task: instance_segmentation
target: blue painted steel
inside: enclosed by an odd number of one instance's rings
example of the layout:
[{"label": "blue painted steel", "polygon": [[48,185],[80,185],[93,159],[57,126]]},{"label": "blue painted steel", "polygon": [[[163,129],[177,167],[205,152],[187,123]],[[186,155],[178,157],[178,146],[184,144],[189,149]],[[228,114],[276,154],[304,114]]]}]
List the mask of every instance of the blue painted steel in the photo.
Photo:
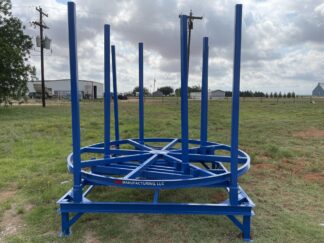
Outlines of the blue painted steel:
[{"label": "blue painted steel", "polygon": [[72,130],[73,152],[74,169],[73,188],[73,197],[76,202],[80,202],[82,199],[81,176],[81,171],[80,140],[80,113],[79,108],[78,85],[78,73],[77,50],[76,22],[75,8],[75,4],[72,2],[68,2],[68,22],[69,34],[70,68],[71,90],[71,101],[72,123]]},{"label": "blue painted steel", "polygon": [[[205,154],[198,154],[196,150],[193,151],[189,150],[188,158],[189,162],[215,164],[220,169],[216,170],[210,169],[205,170],[189,163],[189,174],[184,174],[181,169],[182,162],[181,157],[181,152],[174,152],[173,147],[180,139],[152,138],[144,138],[144,144],[149,141],[157,143],[166,142],[165,146],[155,149],[151,146],[140,144],[131,139],[110,142],[114,146],[121,144],[129,144],[135,148],[124,151],[124,149],[115,149],[110,154],[114,157],[106,158],[101,158],[82,161],[82,168],[94,168],[91,173],[86,170],[82,170],[82,178],[92,183],[102,185],[124,187],[134,188],[139,187],[151,189],[185,188],[196,186],[206,186],[224,183],[228,185],[230,181],[230,172],[220,163],[230,163],[231,156],[217,155],[223,151],[230,151],[230,146],[227,145],[208,142],[208,144],[214,144],[204,147],[208,149]],[[247,154],[239,150],[238,162],[240,166],[237,171],[237,176],[240,176],[247,172],[250,166],[250,159]],[[103,144],[95,144],[81,149],[82,153],[103,153]],[[120,178],[120,175],[126,175],[132,172],[136,174],[140,179]],[[73,173],[73,154],[69,154],[68,160],[69,170]],[[189,144],[199,144],[200,141],[191,139]],[[161,173],[165,173],[165,179]],[[159,159],[155,160],[157,154]],[[94,151],[90,150],[94,147]]]},{"label": "blue painted steel", "polygon": [[188,156],[188,149],[189,151],[188,141],[189,137],[188,132],[188,62],[187,53],[188,55],[187,47],[187,31],[188,17],[184,15],[180,15],[180,46],[181,52],[180,50],[181,58],[181,131],[182,153],[182,168],[185,173],[189,173]]},{"label": "blue painted steel", "polygon": [[[104,109],[105,134],[104,142],[95,144],[80,148],[80,120],[78,94],[78,80],[75,20],[75,7],[73,3],[68,3],[70,61],[73,152],[67,157],[68,169],[74,175],[73,188],[59,200],[62,221],[61,226],[63,235],[69,235],[71,226],[85,213],[139,213],[162,214],[192,214],[225,215],[242,231],[244,240],[250,240],[251,218],[254,214],[253,210],[254,204],[248,196],[238,184],[238,177],[246,173],[250,166],[250,156],[238,148],[239,102],[240,64],[242,13],[242,5],[236,5],[235,36],[233,84],[232,126],[231,135],[231,146],[214,142],[207,141],[208,131],[208,37],[203,38],[202,98],[201,107],[201,129],[200,140],[189,139],[188,132],[188,69],[187,46],[187,32],[188,16],[180,15],[181,77],[181,138],[144,138],[144,102],[143,57],[143,43],[139,43],[139,138],[119,139],[116,61],[115,56],[115,47],[111,46],[114,97],[115,131],[115,141],[110,141],[110,26],[106,24],[104,29],[105,57],[105,86]],[[173,203],[159,203],[159,190],[164,189],[189,188],[191,187],[221,187],[229,192],[229,199],[217,204]],[[127,188],[137,188],[150,189],[154,191],[151,203],[127,202],[99,202],[87,200],[87,196],[95,186],[111,186]],[[93,154],[92,159],[80,161],[82,153]],[[224,151],[231,152],[230,156],[222,155]],[[226,168],[225,163],[231,164],[230,170]],[[128,149],[120,149],[121,145],[125,145]],[[180,143],[182,148],[177,148]],[[238,217],[242,218],[241,222]]]},{"label": "blue painted steel", "polygon": [[104,142],[105,148],[104,146],[105,151],[104,156],[109,158],[110,154],[110,102],[110,97],[111,99],[110,90],[110,25],[105,25],[104,28],[104,84],[105,88],[104,95]]},{"label": "blue painted steel", "polygon": [[238,158],[237,160],[238,155],[239,129],[239,110],[240,88],[240,73],[241,51],[241,40],[242,18],[242,4],[237,4],[235,10],[235,28],[234,53],[233,76],[233,80],[232,103],[232,116],[231,139],[231,177],[230,196],[230,200],[233,205],[238,205],[238,189],[237,170]]},{"label": "blue painted steel", "polygon": [[202,78],[201,99],[201,128],[200,134],[201,146],[205,146],[207,141],[208,125],[208,53],[209,49],[208,44],[208,37],[204,37],[203,39],[203,43],[202,74]]},{"label": "blue painted steel", "polygon": [[[113,84],[114,102],[114,113],[115,131],[115,141],[119,141],[120,137],[119,136],[119,123],[118,104],[118,99],[117,84],[117,80],[116,63],[115,46],[113,45],[111,46],[112,64],[112,68]],[[118,146],[117,148],[119,148]]]},{"label": "blue painted steel", "polygon": [[252,236],[250,236],[251,226],[251,216],[249,215],[245,215],[247,216],[243,216],[243,237],[244,241],[250,241],[250,237]]},{"label": "blue painted steel", "polygon": [[143,43],[139,43],[138,47],[139,49],[139,140],[141,144],[143,144],[144,134],[144,97],[143,70]]}]

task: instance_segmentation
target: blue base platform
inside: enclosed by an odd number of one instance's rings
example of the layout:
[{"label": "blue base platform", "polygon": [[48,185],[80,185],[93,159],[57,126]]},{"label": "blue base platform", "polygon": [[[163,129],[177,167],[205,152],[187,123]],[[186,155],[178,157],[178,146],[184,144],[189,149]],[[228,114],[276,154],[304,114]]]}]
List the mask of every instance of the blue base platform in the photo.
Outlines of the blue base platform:
[{"label": "blue base platform", "polygon": [[[229,200],[217,204],[203,203],[159,203],[159,194],[161,190],[180,188],[200,187],[201,189],[213,187],[222,187],[229,192],[231,174],[226,167],[230,162],[230,156],[225,154],[231,150],[230,146],[212,142],[207,142],[202,147],[199,140],[189,140],[189,163],[183,163],[181,159],[181,150],[176,146],[181,144],[181,139],[167,138],[145,138],[142,144],[138,139],[128,139],[111,142],[110,157],[104,157],[104,144],[100,143],[81,148],[81,154],[93,159],[81,161],[82,190],[84,190],[82,201],[76,203],[73,199],[73,188],[58,201],[62,218],[62,234],[69,235],[71,226],[78,220],[83,213],[135,213],[158,214],[189,214],[226,215],[242,232],[245,240],[250,240],[250,227],[254,204],[241,187],[238,187],[238,205],[232,205]],[[132,188],[141,188],[155,191],[151,203],[127,202],[100,202],[90,201],[87,196],[95,186],[108,186]],[[250,157],[244,152],[239,150],[238,164],[242,165],[238,169],[238,176],[243,175],[250,167]],[[73,154],[71,153],[67,159],[69,171],[73,174]],[[236,217],[242,217],[241,221]],[[75,215],[70,218],[70,214]]]}]

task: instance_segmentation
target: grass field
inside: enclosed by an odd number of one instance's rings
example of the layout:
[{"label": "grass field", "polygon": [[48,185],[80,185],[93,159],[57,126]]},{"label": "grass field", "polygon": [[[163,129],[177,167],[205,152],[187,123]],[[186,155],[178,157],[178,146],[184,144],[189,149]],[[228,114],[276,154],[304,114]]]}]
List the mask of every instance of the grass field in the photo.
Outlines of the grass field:
[{"label": "grass field", "polygon": [[[71,150],[71,135],[70,106],[66,104],[49,106],[45,109],[35,106],[0,108],[0,242],[183,242],[242,242],[238,236],[239,231],[223,216],[132,215],[108,214],[102,215],[94,214],[83,216],[79,222],[72,227],[73,235],[68,238],[59,238],[60,222],[56,202],[72,185],[72,177],[67,171],[65,159]],[[241,103],[240,140],[240,147],[251,155],[252,166],[249,172],[240,179],[240,183],[256,204],[256,215],[253,219],[253,231],[255,242],[324,242],[324,103],[286,103],[247,101]],[[145,102],[145,137],[180,137],[180,121],[179,104],[174,100],[165,99],[164,102],[150,101]],[[81,108],[82,146],[103,141],[103,103],[84,103]],[[220,101],[211,101],[209,109],[209,140],[225,143],[230,143],[230,102]],[[216,202],[224,196],[224,192],[213,189],[188,189],[162,192],[162,201],[203,201]],[[137,137],[137,102],[120,102],[120,126],[122,138]],[[102,198],[112,198],[123,201],[128,199],[146,201],[152,192],[140,190],[125,190],[109,188],[98,188],[93,193],[93,197]],[[190,101],[190,137],[199,138],[200,102]]]}]

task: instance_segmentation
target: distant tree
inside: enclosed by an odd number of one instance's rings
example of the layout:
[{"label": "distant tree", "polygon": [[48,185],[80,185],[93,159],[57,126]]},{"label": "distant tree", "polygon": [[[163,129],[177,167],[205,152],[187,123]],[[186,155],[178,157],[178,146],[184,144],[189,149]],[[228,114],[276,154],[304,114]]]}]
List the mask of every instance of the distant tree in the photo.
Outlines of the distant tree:
[{"label": "distant tree", "polygon": [[[138,86],[134,88],[132,94],[133,92],[134,97],[138,91],[139,93],[139,87]],[[150,94],[147,88],[144,87],[144,95],[149,95]]]},{"label": "distant tree", "polygon": [[281,98],[282,98],[282,93],[280,91],[278,97]]},{"label": "distant tree", "polygon": [[194,92],[201,92],[201,87],[197,85],[193,86],[190,87],[189,85],[188,90],[189,93]]},{"label": "distant tree", "polygon": [[273,93],[271,91],[270,96],[270,98],[273,98]]},{"label": "distant tree", "polygon": [[176,91],[175,92],[176,96],[181,96],[181,90],[182,89],[178,88],[174,90]]},{"label": "distant tree", "polygon": [[225,97],[232,97],[232,91],[225,91]]},{"label": "distant tree", "polygon": [[274,98],[275,98],[279,97],[278,96],[277,92],[274,92],[274,96],[273,94]]},{"label": "distant tree", "polygon": [[12,11],[11,13],[12,6],[10,0],[2,0],[0,3],[0,103],[4,102],[7,103],[10,98],[18,99],[26,94],[27,90],[27,81],[35,76],[35,68],[28,64],[26,64],[30,56],[30,50],[32,47],[32,42],[30,37],[23,32],[25,28],[22,23],[18,18],[12,16]]},{"label": "distant tree", "polygon": [[172,87],[168,86],[163,86],[165,87],[161,87],[157,90],[163,93],[163,95],[167,96],[173,93],[174,91]]},{"label": "distant tree", "polygon": [[[197,85],[195,86],[191,86],[193,87],[188,86],[188,93],[195,92],[201,92],[201,87]],[[181,88],[177,88],[176,90],[175,88],[175,92],[176,96],[181,96]]]},{"label": "distant tree", "polygon": [[293,97],[291,98],[295,98],[296,97],[295,92],[292,92],[291,96]]},{"label": "distant tree", "polygon": [[266,98],[269,98],[269,96],[267,92],[265,95]]},{"label": "distant tree", "polygon": [[287,98],[287,96],[285,92],[283,95],[283,98]]},{"label": "distant tree", "polygon": [[289,91],[287,94],[287,98],[291,98],[291,93]]}]

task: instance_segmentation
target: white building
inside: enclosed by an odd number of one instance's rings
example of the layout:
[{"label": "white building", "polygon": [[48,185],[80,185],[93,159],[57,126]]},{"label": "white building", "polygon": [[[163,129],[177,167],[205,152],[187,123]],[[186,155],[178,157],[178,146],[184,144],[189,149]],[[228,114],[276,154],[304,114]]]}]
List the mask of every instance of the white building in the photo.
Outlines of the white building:
[{"label": "white building", "polygon": [[[103,96],[104,90],[103,83],[102,83],[95,81],[83,80],[79,80],[79,86],[78,86],[80,94],[82,98],[93,99],[102,98]],[[45,87],[51,94],[51,96],[59,98],[69,98],[70,96],[70,79],[60,79],[58,80],[45,80]],[[41,81],[37,80],[39,81],[31,81],[27,82],[27,86],[29,91],[29,94],[35,94],[39,92],[37,88],[41,82]]]},{"label": "white building", "polygon": [[201,92],[190,92],[189,97],[191,98],[189,99],[194,99],[201,100]]},{"label": "white building", "polygon": [[225,91],[219,90],[212,90],[214,91],[210,91],[208,94],[208,98],[211,99],[221,99],[225,98]]},{"label": "white building", "polygon": [[[208,99],[223,99],[225,96],[225,91],[219,90],[212,90],[214,91],[209,91],[208,94]],[[191,92],[189,97],[191,98],[189,99],[194,99],[201,100],[201,92]]]}]

